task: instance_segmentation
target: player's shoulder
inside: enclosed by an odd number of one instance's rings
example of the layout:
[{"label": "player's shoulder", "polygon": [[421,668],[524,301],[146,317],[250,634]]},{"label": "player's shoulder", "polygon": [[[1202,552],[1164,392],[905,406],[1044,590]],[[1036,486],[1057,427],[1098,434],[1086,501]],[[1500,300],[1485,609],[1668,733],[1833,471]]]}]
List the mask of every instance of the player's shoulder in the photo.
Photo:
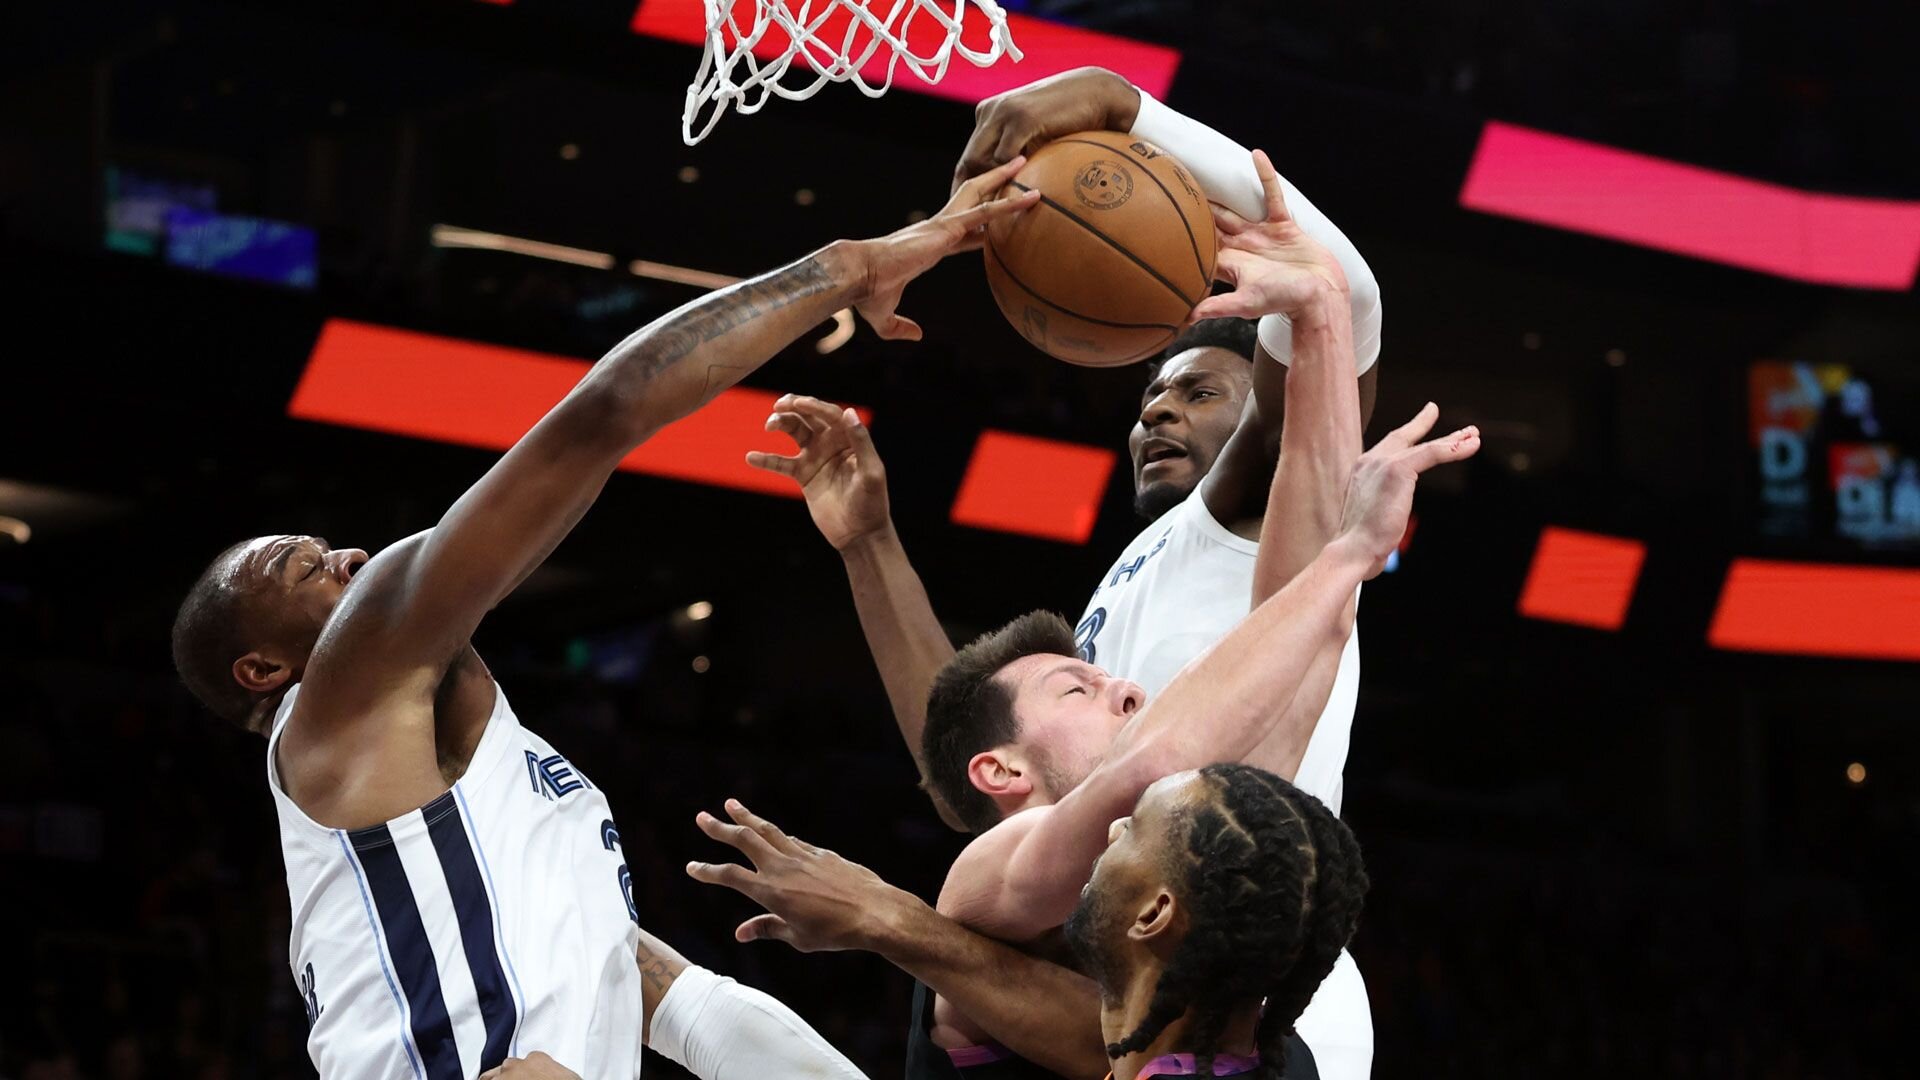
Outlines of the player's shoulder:
[{"label": "player's shoulder", "polygon": [[951,865],[936,904],[938,912],[965,923],[973,916],[978,916],[1004,884],[1009,861],[1017,847],[1053,810],[1051,805],[1036,807],[1011,815],[973,838]]}]

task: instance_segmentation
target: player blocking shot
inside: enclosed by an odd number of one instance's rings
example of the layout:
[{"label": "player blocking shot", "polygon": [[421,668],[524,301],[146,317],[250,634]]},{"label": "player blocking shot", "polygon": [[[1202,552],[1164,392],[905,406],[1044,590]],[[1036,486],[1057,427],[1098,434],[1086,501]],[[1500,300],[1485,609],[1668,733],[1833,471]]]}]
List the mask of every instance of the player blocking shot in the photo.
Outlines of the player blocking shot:
[{"label": "player blocking shot", "polygon": [[[1130,443],[1138,512],[1150,523],[1101,577],[1077,624],[1049,627],[1043,642],[1157,698],[1180,671],[1313,560],[1337,530],[1347,489],[1346,469],[1358,454],[1377,386],[1381,315],[1378,282],[1352,242],[1265,160],[1154,100],[1111,72],[1081,68],[983,102],[955,183],[1013,154],[1092,127],[1130,134],[1176,154],[1206,186],[1220,231],[1218,276],[1238,285],[1242,274],[1269,277],[1296,252],[1324,265],[1323,281],[1345,300],[1347,340],[1334,348],[1318,338],[1298,348],[1294,311],[1249,287],[1203,301],[1193,313],[1202,320],[1170,347],[1150,374]],[[955,653],[892,526],[886,503],[886,477],[869,435],[852,415],[803,397],[782,400],[769,424],[795,436],[800,453],[784,459],[758,454],[754,463],[795,477],[824,536],[843,556],[860,618],[901,730],[936,806],[949,825],[968,827],[951,799],[980,798],[970,781],[948,789],[927,750],[929,688]],[[1341,617],[1347,633],[1324,640],[1263,751],[1262,762],[1338,811],[1360,673],[1358,633],[1351,629],[1357,594]],[[1372,1031],[1364,981],[1345,954],[1298,1024],[1328,1077],[1363,1078],[1371,1071]],[[939,1044],[973,1061],[964,1030],[941,1027]],[[1071,778],[1105,748],[1096,744],[1052,779]],[[912,1038],[925,1043],[939,1026],[917,1016]],[[984,1023],[971,1034],[1009,1043]]]},{"label": "player blocking shot", "polygon": [[[918,338],[920,328],[895,310],[906,284],[946,256],[977,248],[985,225],[1029,208],[1033,198],[993,199],[1016,164],[965,186],[936,217],[876,239],[835,242],[794,263],[680,307],[620,343],[428,529],[371,555],[309,535],[271,535],[240,542],[213,559],[180,607],[173,633],[174,662],[186,684],[213,713],[267,739],[267,774],[280,824],[292,912],[289,963],[310,1017],[309,1053],[323,1077],[470,1078],[535,1051],[592,1078],[637,1076],[647,1020],[659,1020],[688,981],[642,971],[645,943],[611,807],[580,766],[524,726],[469,640],[482,618],[533,572],[585,514],[622,457],[668,424],[691,413],[837,311],[852,306],[885,338]],[[842,1059],[822,1065],[792,1075],[858,1075]]]}]

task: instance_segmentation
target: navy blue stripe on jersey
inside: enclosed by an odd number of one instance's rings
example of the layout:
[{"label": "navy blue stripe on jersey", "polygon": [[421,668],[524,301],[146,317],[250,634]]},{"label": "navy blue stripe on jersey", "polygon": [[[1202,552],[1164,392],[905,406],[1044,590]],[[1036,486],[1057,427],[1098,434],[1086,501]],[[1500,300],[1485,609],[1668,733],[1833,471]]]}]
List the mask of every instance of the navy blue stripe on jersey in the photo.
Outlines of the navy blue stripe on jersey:
[{"label": "navy blue stripe on jersey", "polygon": [[478,1070],[483,1071],[498,1067],[506,1057],[516,1026],[516,1006],[494,947],[493,914],[468,835],[451,792],[441,798],[446,807],[436,813],[435,804],[423,811],[445,879],[460,931],[464,951],[473,980],[486,1033],[486,1038]]},{"label": "navy blue stripe on jersey", "polygon": [[349,846],[345,832],[337,832],[344,857],[353,870],[367,916],[369,929],[373,934],[376,953],[379,959],[382,971],[402,1021],[401,1039],[406,1058],[416,1077],[423,1076],[422,1069],[405,1022],[406,1009],[388,963],[385,948],[381,943],[372,904],[368,896],[365,880]]},{"label": "navy blue stripe on jersey", "polygon": [[493,880],[483,841],[479,836],[480,828],[460,787],[457,783],[453,789],[474,840],[474,850],[478,857],[491,902],[500,953],[505,962],[508,975],[514,987],[514,999],[517,1012],[511,1052],[512,1056],[522,1056],[518,1044],[519,1029],[524,1020],[526,998],[513,963],[504,928],[504,913],[500,908],[499,894]]},{"label": "navy blue stripe on jersey", "polygon": [[[348,835],[366,873],[396,972],[410,1007],[412,1032],[429,1080],[461,1080],[467,1074],[460,1061],[457,1042],[443,996],[437,966],[409,880],[386,824],[355,830]],[[422,809],[429,813],[441,800]]]}]

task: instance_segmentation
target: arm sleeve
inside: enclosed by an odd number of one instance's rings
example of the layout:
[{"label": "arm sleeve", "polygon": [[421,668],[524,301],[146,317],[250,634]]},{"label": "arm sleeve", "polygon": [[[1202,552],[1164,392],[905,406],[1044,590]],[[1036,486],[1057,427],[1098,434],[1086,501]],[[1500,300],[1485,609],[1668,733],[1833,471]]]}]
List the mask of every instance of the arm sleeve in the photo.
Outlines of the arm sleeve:
[{"label": "arm sleeve", "polygon": [[[1265,196],[1247,148],[1209,127],[1173,110],[1144,91],[1139,91],[1140,105],[1131,133],[1164,148],[1188,167],[1213,201],[1252,221],[1265,220]],[[1379,286],[1368,264],[1344,233],[1283,176],[1281,182],[1289,211],[1303,230],[1334,253],[1347,278],[1350,292],[1357,375],[1365,373],[1378,360],[1381,344],[1381,307]],[[1283,363],[1291,362],[1291,324],[1284,316],[1270,315],[1260,320],[1260,340],[1268,352]]]},{"label": "arm sleeve", "polygon": [[771,996],[691,964],[673,982],[652,1017],[649,1034],[651,1047],[704,1080],[763,1080],[772,1076],[804,1080],[867,1080],[865,1075],[792,1011]]}]

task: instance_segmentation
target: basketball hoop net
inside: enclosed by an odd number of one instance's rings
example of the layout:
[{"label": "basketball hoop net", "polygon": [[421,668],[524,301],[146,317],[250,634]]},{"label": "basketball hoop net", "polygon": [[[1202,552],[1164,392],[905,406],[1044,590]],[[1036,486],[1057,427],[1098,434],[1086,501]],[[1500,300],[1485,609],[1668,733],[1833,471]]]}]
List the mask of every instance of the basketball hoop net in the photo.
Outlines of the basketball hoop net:
[{"label": "basketball hoop net", "polygon": [[[954,54],[981,68],[992,65],[1005,55],[1019,61],[1022,55],[1010,36],[1004,11],[995,0],[705,0],[705,51],[693,82],[689,85],[683,117],[683,139],[690,147],[703,139],[730,107],[745,115],[759,111],[773,95],[795,100],[811,97],[829,82],[850,82],[874,99],[890,90],[900,64],[927,84],[941,81]],[[990,22],[990,41],[985,49],[975,50],[960,42],[969,7],[978,8]],[[750,3],[755,11],[744,26],[733,9]]]}]

